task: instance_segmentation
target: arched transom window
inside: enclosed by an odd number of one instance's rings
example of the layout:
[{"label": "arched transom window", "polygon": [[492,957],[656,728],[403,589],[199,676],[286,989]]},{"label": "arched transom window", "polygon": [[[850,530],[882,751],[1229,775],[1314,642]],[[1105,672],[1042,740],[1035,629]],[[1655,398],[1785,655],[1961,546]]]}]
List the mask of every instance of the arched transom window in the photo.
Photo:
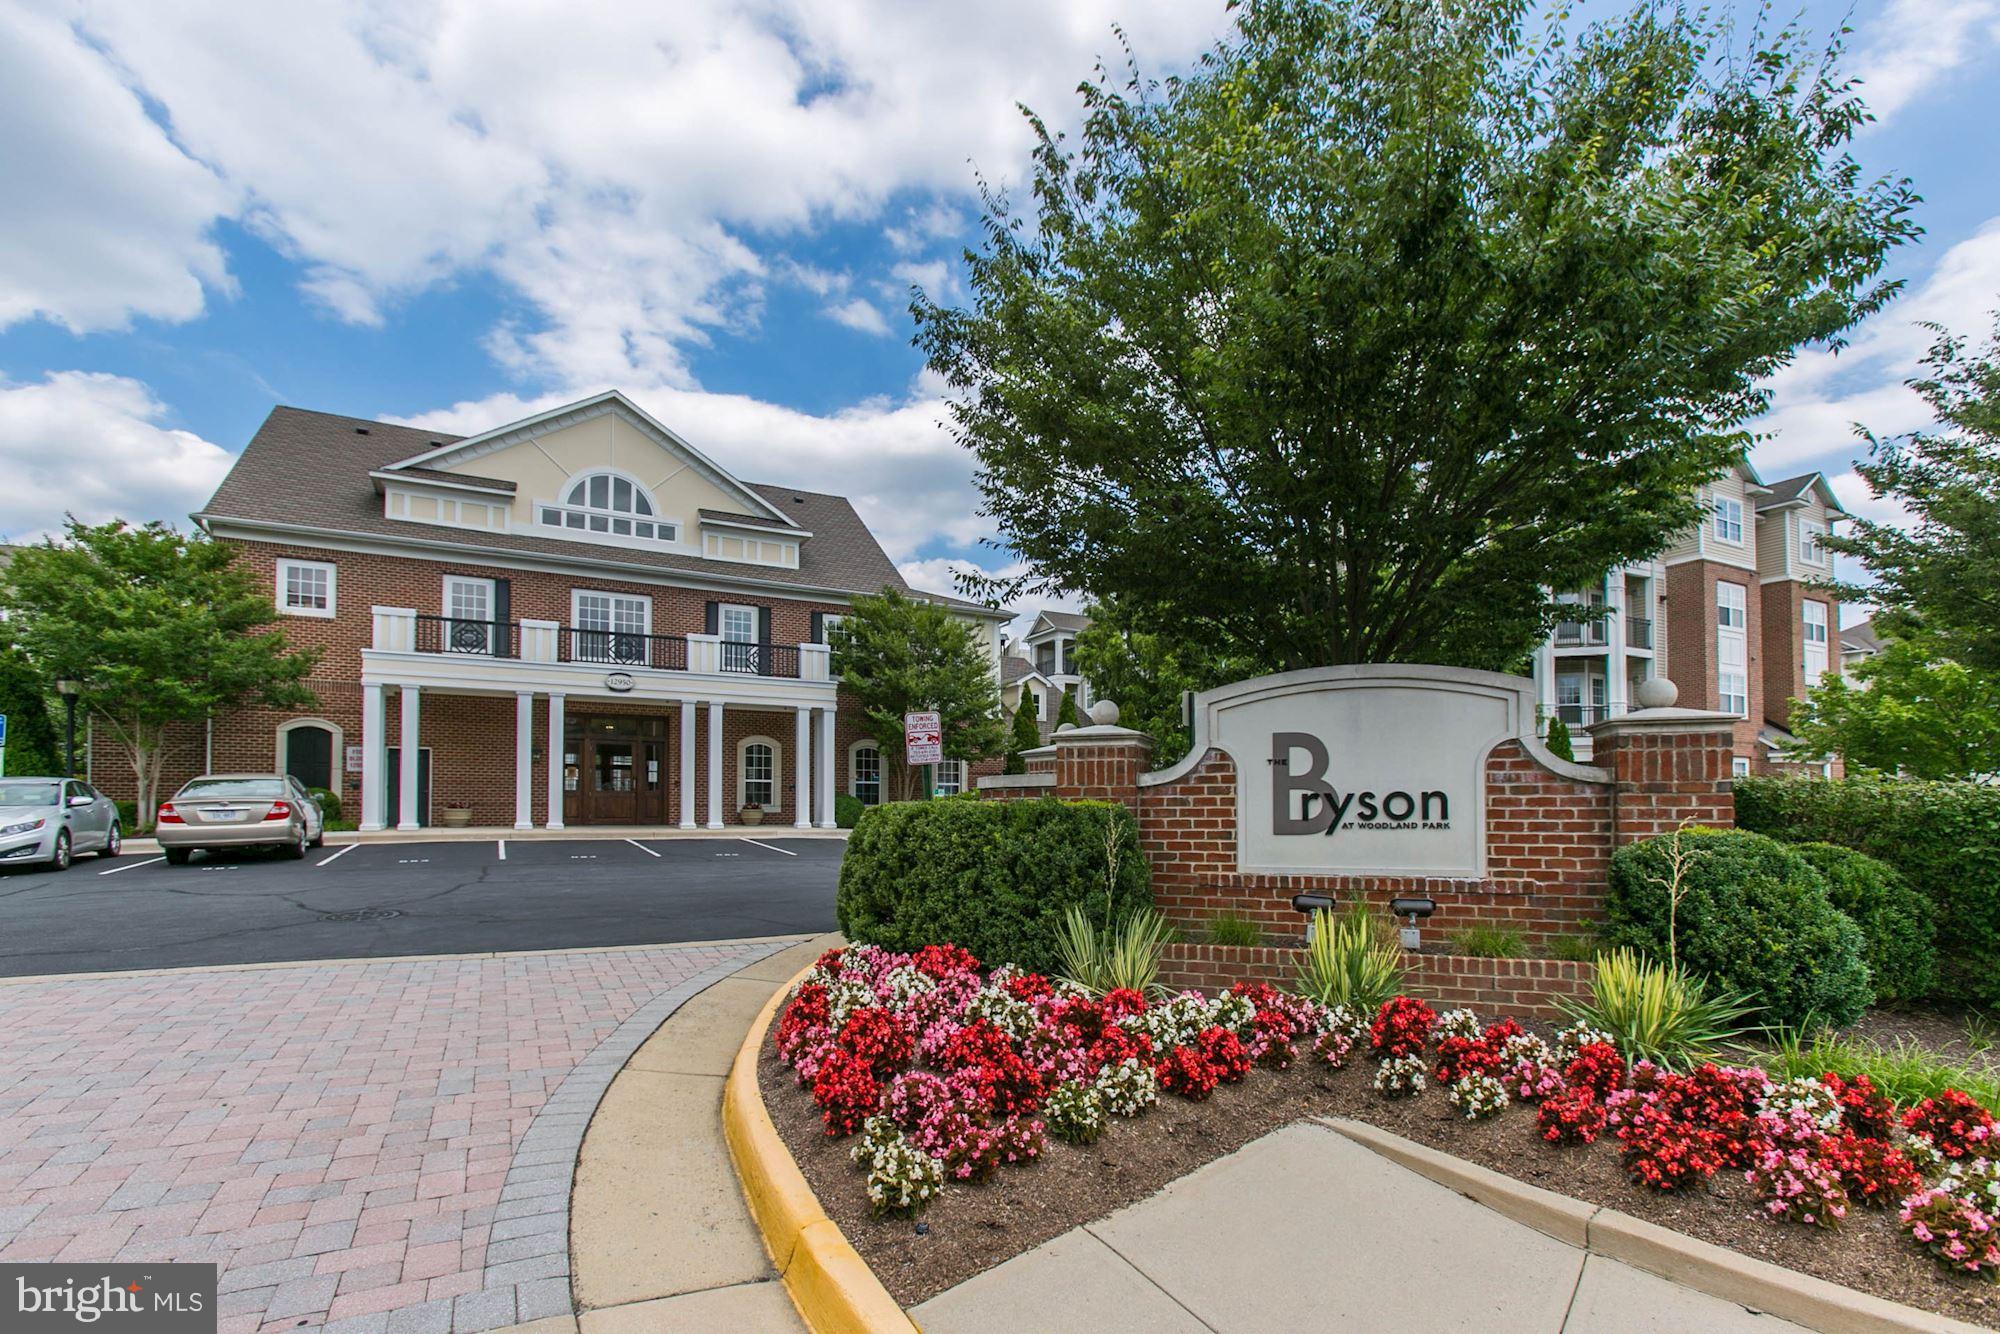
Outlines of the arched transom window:
[{"label": "arched transom window", "polygon": [[544,503],[538,508],[541,525],[578,532],[665,542],[677,541],[677,525],[660,517],[643,487],[616,473],[600,472],[579,476],[569,485],[560,504]]}]

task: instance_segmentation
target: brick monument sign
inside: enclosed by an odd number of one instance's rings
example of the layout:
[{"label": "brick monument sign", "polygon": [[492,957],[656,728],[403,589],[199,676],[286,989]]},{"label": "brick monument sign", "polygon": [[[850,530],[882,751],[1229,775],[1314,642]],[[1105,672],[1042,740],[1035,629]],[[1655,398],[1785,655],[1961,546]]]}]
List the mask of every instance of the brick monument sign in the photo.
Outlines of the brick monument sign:
[{"label": "brick monument sign", "polygon": [[[1052,795],[1118,801],[1133,809],[1151,866],[1155,901],[1185,938],[1170,949],[1162,980],[1173,986],[1217,986],[1251,976],[1291,983],[1303,924],[1290,901],[1299,892],[1333,893],[1342,905],[1365,901],[1385,912],[1392,897],[1426,897],[1438,905],[1425,934],[1431,952],[1471,924],[1495,925],[1519,933],[1526,956],[1497,960],[1430,952],[1410,955],[1409,987],[1442,1002],[1549,1015],[1557,998],[1584,994],[1589,965],[1546,957],[1557,938],[1581,934],[1600,916],[1612,849],[1686,824],[1733,826],[1731,759],[1733,717],[1667,706],[1641,709],[1591,727],[1594,765],[1555,758],[1537,737],[1533,682],[1520,677],[1442,667],[1361,665],[1283,673],[1216,688],[1195,698],[1193,747],[1179,765],[1151,772],[1148,739],[1111,721],[1058,732],[1049,745],[1027,753],[1027,773],[979,779],[981,795],[997,800]],[[1254,922],[1272,943],[1256,947],[1204,944],[1209,921],[1221,911]]]}]

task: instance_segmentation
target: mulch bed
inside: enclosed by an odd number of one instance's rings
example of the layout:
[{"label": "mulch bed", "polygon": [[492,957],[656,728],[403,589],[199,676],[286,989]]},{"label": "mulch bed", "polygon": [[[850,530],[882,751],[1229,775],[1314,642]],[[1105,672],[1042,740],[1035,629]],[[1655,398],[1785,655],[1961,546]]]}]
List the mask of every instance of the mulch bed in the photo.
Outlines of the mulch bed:
[{"label": "mulch bed", "polygon": [[2000,1288],[1980,1280],[1948,1277],[1903,1234],[1892,1210],[1852,1209],[1838,1232],[1766,1221],[1740,1172],[1724,1169],[1704,1191],[1665,1195],[1633,1185],[1618,1163],[1618,1144],[1608,1136],[1590,1147],[1545,1146],[1536,1135],[1533,1108],[1517,1105],[1487,1122],[1466,1122],[1434,1085],[1410,1101],[1386,1101],[1370,1087],[1375,1064],[1362,1056],[1340,1072],[1307,1060],[1286,1071],[1255,1070],[1243,1084],[1221,1086],[1205,1104],[1169,1096],[1137,1119],[1114,1118],[1104,1138],[1085,1148],[1052,1139],[1039,1163],[1010,1166],[984,1186],[950,1183],[916,1220],[876,1218],[865,1199],[863,1172],[848,1157],[853,1140],[827,1137],[815,1106],[766,1044],[758,1073],[772,1121],[826,1210],[899,1303],[909,1307],[1060,1234],[1154,1194],[1170,1182],[1278,1128],[1313,1115],[1359,1119],[1546,1189],[1609,1207],[1733,1250],[1896,1301],[2000,1329]]}]

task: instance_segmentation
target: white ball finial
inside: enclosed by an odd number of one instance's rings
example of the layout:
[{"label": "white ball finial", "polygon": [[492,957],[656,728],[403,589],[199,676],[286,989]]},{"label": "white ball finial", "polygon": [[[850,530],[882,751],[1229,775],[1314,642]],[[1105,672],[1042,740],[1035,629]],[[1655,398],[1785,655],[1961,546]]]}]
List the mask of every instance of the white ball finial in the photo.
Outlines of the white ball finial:
[{"label": "white ball finial", "polygon": [[1642,680],[1637,687],[1635,694],[1636,701],[1641,708],[1648,709],[1668,708],[1674,705],[1678,696],[1678,688],[1670,679],[1660,676],[1654,676]]},{"label": "white ball finial", "polygon": [[1101,726],[1111,726],[1117,724],[1120,714],[1119,708],[1114,701],[1103,699],[1096,702],[1089,708],[1088,713],[1093,724]]}]

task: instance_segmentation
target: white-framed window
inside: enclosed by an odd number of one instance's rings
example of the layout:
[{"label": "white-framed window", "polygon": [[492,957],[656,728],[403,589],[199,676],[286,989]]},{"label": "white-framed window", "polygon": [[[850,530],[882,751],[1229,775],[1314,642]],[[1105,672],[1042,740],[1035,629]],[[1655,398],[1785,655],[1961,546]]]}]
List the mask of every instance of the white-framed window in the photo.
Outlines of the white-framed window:
[{"label": "white-framed window", "polygon": [[966,761],[948,759],[935,766],[932,790],[933,796],[938,797],[957,795],[967,789]]},{"label": "white-framed window", "polygon": [[632,537],[640,540],[673,543],[678,540],[678,525],[658,512],[645,487],[632,478],[611,471],[598,471],[573,479],[559,502],[539,502],[535,508],[540,526],[561,529],[570,534],[593,534],[605,537]]},{"label": "white-framed window", "polygon": [[1741,545],[1744,537],[1743,520],[1743,503],[1738,499],[1718,494],[1712,498],[1714,535],[1720,541]]},{"label": "white-framed window", "polygon": [[1746,586],[1720,580],[1716,586],[1717,610],[1717,654],[1718,708],[1723,712],[1745,716],[1749,710],[1747,695],[1747,591]]},{"label": "white-framed window", "polygon": [[444,575],[440,608],[445,620],[441,642],[446,652],[483,654],[492,652],[500,638],[495,633],[496,603],[496,585],[493,579],[458,575]]},{"label": "white-framed window", "polygon": [[641,596],[577,589],[572,591],[572,626],[570,651],[573,661],[646,664],[651,626],[651,599]]},{"label": "white-framed window", "polygon": [[829,614],[821,615],[820,643],[831,645],[832,641],[832,636],[836,627],[844,623],[847,618],[844,614]]},{"label": "white-framed window", "polygon": [[881,753],[873,740],[862,740],[851,745],[849,755],[849,793],[865,805],[879,805],[883,798]]},{"label": "white-framed window", "polygon": [[760,671],[759,653],[756,646],[759,639],[759,610],[756,606],[737,604],[719,604],[717,610],[717,629],[721,640],[720,655],[722,671],[756,673]]},{"label": "white-framed window", "polygon": [[769,811],[778,807],[781,773],[781,746],[772,738],[752,735],[738,743],[738,807],[755,805]]},{"label": "white-framed window", "polygon": [[1751,762],[1747,757],[1737,756],[1732,758],[1732,776],[1737,777],[1749,776],[1751,772]]},{"label": "white-framed window", "polygon": [[1827,603],[1808,600],[1802,603],[1803,623],[1803,665],[1805,686],[1809,690],[1818,684],[1829,666],[1829,609]]},{"label": "white-framed window", "polygon": [[1800,532],[1800,547],[1799,558],[1804,564],[1823,565],[1827,563],[1827,553],[1824,543],[1826,524],[1802,520]]},{"label": "white-framed window", "polygon": [[331,618],[336,614],[337,569],[332,563],[280,559],[276,571],[276,604],[280,612],[295,616]]}]

